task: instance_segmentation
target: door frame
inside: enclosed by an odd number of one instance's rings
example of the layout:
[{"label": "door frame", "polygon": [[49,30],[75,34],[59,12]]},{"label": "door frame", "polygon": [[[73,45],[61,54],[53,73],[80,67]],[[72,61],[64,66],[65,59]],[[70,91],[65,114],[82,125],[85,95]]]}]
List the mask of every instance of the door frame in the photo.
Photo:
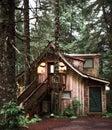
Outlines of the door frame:
[{"label": "door frame", "polygon": [[[95,86],[90,86],[89,89],[89,96],[88,101],[89,99],[89,106],[88,104],[89,108],[89,113],[102,113],[102,109],[103,111],[102,106],[102,87],[99,85],[93,85]],[[90,107],[91,107],[90,104],[91,106],[90,99],[91,101],[90,96],[91,96],[90,93],[90,89],[93,89],[91,88],[96,89],[98,88],[99,89],[98,92],[100,89],[100,94],[99,98],[100,96],[99,102],[100,100],[100,107],[98,111],[92,111]]]}]

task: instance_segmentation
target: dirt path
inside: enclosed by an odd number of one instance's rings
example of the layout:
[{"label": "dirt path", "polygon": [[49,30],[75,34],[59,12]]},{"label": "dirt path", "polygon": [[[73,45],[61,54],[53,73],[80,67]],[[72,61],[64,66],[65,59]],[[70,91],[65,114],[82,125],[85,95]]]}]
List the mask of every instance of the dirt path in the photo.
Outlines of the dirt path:
[{"label": "dirt path", "polygon": [[23,129],[26,130],[112,130],[112,119],[108,119],[96,118],[87,118],[89,117],[85,118],[86,117],[82,118],[75,119],[63,118],[55,118],[45,119],[42,121],[38,123],[31,125],[30,124],[28,129]]}]

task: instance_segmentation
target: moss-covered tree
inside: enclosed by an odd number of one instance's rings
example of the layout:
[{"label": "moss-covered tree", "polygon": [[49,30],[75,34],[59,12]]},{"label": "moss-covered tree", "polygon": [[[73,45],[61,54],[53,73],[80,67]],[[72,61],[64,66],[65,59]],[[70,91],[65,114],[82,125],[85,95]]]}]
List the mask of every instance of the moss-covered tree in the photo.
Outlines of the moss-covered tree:
[{"label": "moss-covered tree", "polygon": [[15,51],[13,47],[15,44],[15,22],[14,20],[15,0],[1,0],[0,3],[0,108],[1,108],[4,102],[15,101],[16,101],[16,90],[15,73]]}]

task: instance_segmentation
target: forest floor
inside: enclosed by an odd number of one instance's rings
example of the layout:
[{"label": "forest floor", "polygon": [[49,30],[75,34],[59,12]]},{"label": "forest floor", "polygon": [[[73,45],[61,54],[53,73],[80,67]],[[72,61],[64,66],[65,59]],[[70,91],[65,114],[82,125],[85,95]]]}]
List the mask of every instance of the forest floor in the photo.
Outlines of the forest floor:
[{"label": "forest floor", "polygon": [[55,118],[43,119],[41,122],[33,124],[29,124],[28,127],[30,128],[26,128],[22,130],[112,130],[112,117],[111,119],[107,119],[95,117],[81,117],[76,119],[62,118]]}]

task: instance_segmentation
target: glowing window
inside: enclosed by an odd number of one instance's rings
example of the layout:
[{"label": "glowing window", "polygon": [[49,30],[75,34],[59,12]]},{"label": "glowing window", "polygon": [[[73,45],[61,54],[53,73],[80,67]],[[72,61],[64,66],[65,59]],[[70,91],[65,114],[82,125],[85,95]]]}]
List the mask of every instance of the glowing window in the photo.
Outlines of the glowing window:
[{"label": "glowing window", "polygon": [[64,63],[63,62],[59,62],[59,73],[61,73],[65,72],[67,68],[66,67]]},{"label": "glowing window", "polygon": [[50,73],[54,73],[54,65],[50,65]]},{"label": "glowing window", "polygon": [[39,73],[45,73],[45,72],[46,68],[45,70],[46,64],[47,63],[43,62],[38,66],[37,71]]}]

